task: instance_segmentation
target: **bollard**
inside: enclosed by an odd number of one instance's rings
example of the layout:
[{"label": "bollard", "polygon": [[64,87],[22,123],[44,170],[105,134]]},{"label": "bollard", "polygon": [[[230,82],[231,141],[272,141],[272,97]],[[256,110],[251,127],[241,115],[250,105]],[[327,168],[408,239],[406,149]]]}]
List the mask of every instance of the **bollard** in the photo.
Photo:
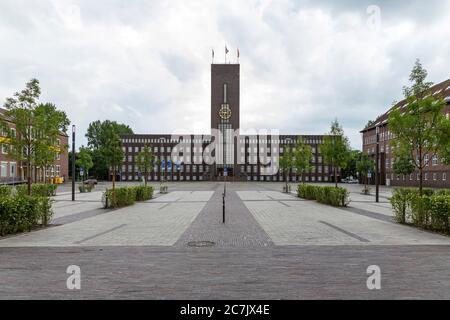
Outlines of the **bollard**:
[{"label": "bollard", "polygon": [[225,223],[225,195],[223,192],[223,223]]}]

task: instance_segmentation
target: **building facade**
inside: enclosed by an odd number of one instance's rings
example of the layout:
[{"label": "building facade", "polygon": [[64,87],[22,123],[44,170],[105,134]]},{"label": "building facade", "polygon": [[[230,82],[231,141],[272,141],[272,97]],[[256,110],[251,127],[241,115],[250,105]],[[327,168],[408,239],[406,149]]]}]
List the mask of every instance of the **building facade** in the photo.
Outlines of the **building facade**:
[{"label": "building facade", "polygon": [[313,156],[311,163],[312,169],[308,172],[301,175],[291,170],[287,175],[289,181],[330,182],[334,180],[332,167],[324,164],[319,146],[322,142],[323,135],[280,135],[276,130],[248,130],[243,132],[240,127],[240,64],[211,64],[211,133],[198,135],[190,134],[129,134],[121,136],[123,150],[125,155],[123,164],[118,171],[117,180],[126,181],[137,181],[143,179],[143,173],[139,171],[135,161],[137,155],[145,145],[149,146],[158,162],[148,174],[148,181],[214,181],[226,179],[236,181],[284,181],[284,175],[278,167],[279,156],[283,154],[283,150],[288,146],[294,147],[299,139],[312,146]]},{"label": "building facade", "polygon": [[[376,159],[377,129],[379,136],[379,177],[381,185],[404,186],[418,186],[419,180],[419,175],[417,171],[409,175],[403,175],[395,174],[393,169],[395,161],[390,145],[390,142],[393,137],[389,130],[388,123],[389,112],[394,108],[406,105],[406,100],[402,100],[387,112],[377,118],[372,124],[361,131],[362,135],[362,150],[368,154],[372,159]],[[439,158],[430,154],[425,156],[425,162],[428,156],[428,165],[424,168],[423,185],[427,187],[444,188],[450,188],[450,166],[445,166]],[[447,118],[450,119],[450,79],[435,85],[431,89],[431,94],[444,99],[447,104],[443,111]],[[376,177],[372,176],[370,180],[373,184]]]},{"label": "building facade", "polygon": [[[13,158],[10,152],[10,146],[4,132],[0,132],[0,184],[9,184],[25,182],[27,175],[27,168],[25,164],[20,162]],[[34,182],[42,182],[50,178],[60,177],[67,181],[68,175],[68,152],[66,147],[68,144],[68,135],[61,134],[57,140],[55,147],[64,151],[61,153],[55,153],[55,160],[53,164],[46,168],[34,168],[31,175]],[[14,129],[14,123],[5,116],[5,109],[0,108],[0,117],[5,120],[10,129]]]}]

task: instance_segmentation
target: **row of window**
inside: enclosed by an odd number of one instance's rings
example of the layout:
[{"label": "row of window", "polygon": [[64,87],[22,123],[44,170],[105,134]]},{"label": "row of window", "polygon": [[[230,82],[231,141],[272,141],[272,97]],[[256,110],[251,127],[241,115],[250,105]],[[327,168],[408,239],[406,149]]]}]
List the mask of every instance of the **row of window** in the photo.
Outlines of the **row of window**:
[{"label": "row of window", "polygon": [[[430,163],[429,159],[429,155],[427,153],[424,157],[424,162],[427,167],[431,164],[432,166],[436,166],[439,164],[439,160],[437,155],[433,155],[433,156]],[[390,168],[393,169],[395,161],[394,159],[387,158],[386,161],[386,168]],[[418,164],[418,159],[417,162]]]},{"label": "row of window", "polygon": [[[18,174],[17,169],[18,171],[18,167],[16,162],[1,161],[0,164],[0,177],[3,178],[17,178]],[[46,172],[46,176],[49,177],[55,177],[55,176],[59,177],[61,173],[61,166],[59,165],[52,165],[47,168]]]},{"label": "row of window", "polygon": [[[191,139],[192,138],[184,139],[176,139],[154,138],[126,138],[122,139],[123,144],[130,143],[150,144],[165,143],[178,143],[182,142],[187,143],[199,143],[197,144],[206,143],[211,143],[211,137],[206,137],[202,139],[197,138]],[[290,144],[297,143],[299,140],[291,138],[279,139],[269,139],[271,140],[264,139],[248,138],[248,139],[241,137],[239,142],[244,143],[247,141],[250,143],[261,143],[286,144]],[[322,139],[318,138],[305,138],[302,142],[309,144],[322,144]]]},{"label": "row of window", "polygon": [[[407,177],[406,175],[395,175],[392,173],[390,174],[386,174],[386,179],[401,181],[405,181],[409,179],[409,181],[419,181],[420,180],[419,175],[419,173],[414,174],[410,174],[408,178]],[[438,173],[440,172],[435,172],[431,173],[425,172],[423,178],[423,180],[428,181],[430,177],[433,181],[446,181],[447,179],[447,174],[446,172]],[[415,180],[414,179],[415,176]]]},{"label": "row of window", "polygon": [[[260,176],[247,176],[247,180],[260,181],[284,181],[284,176],[266,176],[262,175]],[[204,180],[204,177],[200,175],[201,176],[173,176],[173,177],[169,175],[164,178],[168,180],[185,181],[200,181]],[[314,176],[308,177],[310,176],[305,176],[304,179],[305,182],[326,182],[330,181],[329,176],[318,176],[317,178]],[[127,181],[137,181],[143,179],[138,175],[122,175],[122,180]],[[296,182],[301,182],[303,181],[301,176],[290,176],[287,181]],[[152,181],[160,181],[161,177],[156,175],[154,176],[148,176],[147,180]]]}]

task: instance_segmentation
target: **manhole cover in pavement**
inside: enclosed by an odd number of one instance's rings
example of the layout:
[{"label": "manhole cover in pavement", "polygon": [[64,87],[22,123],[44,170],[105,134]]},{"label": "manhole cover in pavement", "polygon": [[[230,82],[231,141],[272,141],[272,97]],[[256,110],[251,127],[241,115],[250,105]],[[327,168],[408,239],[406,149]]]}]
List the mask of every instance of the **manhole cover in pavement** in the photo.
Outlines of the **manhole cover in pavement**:
[{"label": "manhole cover in pavement", "polygon": [[189,243],[188,241],[188,246],[193,247],[210,247],[215,246],[215,242],[209,241],[190,241]]}]

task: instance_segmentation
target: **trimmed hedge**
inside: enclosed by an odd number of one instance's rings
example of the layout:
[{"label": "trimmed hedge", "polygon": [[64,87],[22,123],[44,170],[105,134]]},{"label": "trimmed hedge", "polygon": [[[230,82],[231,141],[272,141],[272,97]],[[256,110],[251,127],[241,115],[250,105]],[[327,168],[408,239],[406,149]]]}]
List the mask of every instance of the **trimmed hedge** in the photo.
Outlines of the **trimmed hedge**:
[{"label": "trimmed hedge", "polygon": [[26,231],[30,231],[34,227],[40,225],[47,225],[53,213],[51,207],[52,200],[48,197],[32,197],[17,194],[19,195],[0,197],[0,236],[8,234]]},{"label": "trimmed hedge", "polygon": [[153,188],[150,186],[144,187],[146,186],[137,186],[135,187],[134,187],[136,191],[136,201],[144,201],[152,199],[153,195]]},{"label": "trimmed hedge", "polygon": [[[32,184],[31,187],[31,196],[39,196],[48,197],[56,195],[57,184]],[[28,189],[27,183],[22,185],[18,185],[15,187],[17,191],[18,194],[23,195],[27,195]]]},{"label": "trimmed hedge", "polygon": [[335,206],[347,206],[349,202],[349,196],[348,192],[345,188],[339,187],[338,188],[330,186],[320,186],[304,184],[298,184],[298,197],[303,198],[309,200],[316,200],[321,203],[330,205]]},{"label": "trimmed hedge", "polygon": [[132,205],[137,201],[143,201],[151,199],[153,196],[153,187],[149,186],[135,186],[131,187],[121,187],[115,188],[115,196],[113,197],[113,189],[107,189],[104,193],[102,199],[105,208],[117,208]]},{"label": "trimmed hedge", "polygon": [[450,212],[450,194],[449,190],[440,190],[435,192],[430,189],[425,189],[430,191],[424,192],[424,196],[420,196],[418,189],[406,188],[398,188],[393,191],[393,195],[390,199],[397,222],[402,223],[410,223],[418,227],[442,232],[450,234],[449,224]]},{"label": "trimmed hedge", "polygon": [[0,185],[0,197],[6,197],[11,195],[12,193],[12,187],[7,185]]}]

